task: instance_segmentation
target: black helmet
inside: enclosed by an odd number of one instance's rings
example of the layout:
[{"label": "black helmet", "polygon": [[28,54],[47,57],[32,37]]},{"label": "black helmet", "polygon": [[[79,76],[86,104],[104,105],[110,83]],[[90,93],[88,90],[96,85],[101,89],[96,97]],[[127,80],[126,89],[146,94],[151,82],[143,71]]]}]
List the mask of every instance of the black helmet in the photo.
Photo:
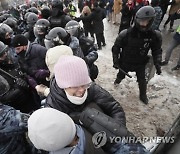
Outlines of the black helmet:
[{"label": "black helmet", "polygon": [[81,26],[80,25],[77,21],[73,20],[72,20],[68,22],[65,27],[66,31],[71,34],[71,35],[76,37],[79,38],[79,35],[81,34],[79,34],[81,30]]},{"label": "black helmet", "polygon": [[3,43],[7,44],[6,40],[11,38],[13,35],[13,31],[11,27],[6,24],[2,23],[0,25],[0,41],[5,42]]},{"label": "black helmet", "polygon": [[159,5],[160,1],[161,0],[151,0],[151,6],[154,7]]},{"label": "black helmet", "polygon": [[38,16],[34,13],[30,13],[29,15],[28,13],[27,19],[27,23],[29,26],[33,26],[37,21],[38,20]]},{"label": "black helmet", "polygon": [[25,12],[24,19],[26,22],[27,20],[27,18],[30,13],[31,15],[31,12],[27,12],[26,14]]},{"label": "black helmet", "polygon": [[0,40],[0,65],[5,65],[5,67],[8,63],[8,66],[10,62],[13,62],[12,59],[13,61],[12,57],[12,53],[9,52],[9,47],[2,42]]},{"label": "black helmet", "polygon": [[48,30],[50,26],[50,22],[46,19],[39,19],[36,23],[34,27],[34,35],[37,36],[35,37],[40,39],[45,38],[45,36],[48,32]]},{"label": "black helmet", "polygon": [[18,27],[17,21],[16,18],[15,18],[9,17],[11,18],[7,18],[3,23],[4,23],[10,26],[13,30],[14,31],[16,31]]},{"label": "black helmet", "polygon": [[68,43],[70,39],[70,35],[64,28],[58,27],[54,27],[56,28],[51,29],[47,35],[46,36],[44,41],[45,43],[46,48],[48,49],[58,45],[68,45]]},{"label": "black helmet", "polygon": [[2,96],[8,92],[10,88],[10,86],[8,82],[4,77],[0,75],[0,96]]},{"label": "black helmet", "polygon": [[51,11],[49,7],[47,6],[43,6],[43,9],[42,7],[41,12],[42,18],[48,19],[50,17],[51,13]]},{"label": "black helmet", "polygon": [[37,14],[38,16],[38,9],[36,7],[32,7],[28,9],[27,12],[31,12]]},{"label": "black helmet", "polygon": [[1,15],[0,19],[1,17],[0,21],[2,22],[6,20],[7,18],[12,17],[10,14],[4,13],[6,14]]},{"label": "black helmet", "polygon": [[[135,26],[141,31],[148,31],[151,27],[154,20],[155,15],[155,11],[153,7],[149,6],[143,6],[145,7],[141,7],[137,12],[135,18]],[[143,22],[145,22],[148,24],[143,25]]]},{"label": "black helmet", "polygon": [[3,54],[4,56],[4,53],[8,51],[8,46],[4,44],[4,43],[0,41],[0,58]]},{"label": "black helmet", "polygon": [[52,6],[52,8],[60,8],[58,9],[63,10],[63,2],[60,0],[52,0],[51,4]]}]

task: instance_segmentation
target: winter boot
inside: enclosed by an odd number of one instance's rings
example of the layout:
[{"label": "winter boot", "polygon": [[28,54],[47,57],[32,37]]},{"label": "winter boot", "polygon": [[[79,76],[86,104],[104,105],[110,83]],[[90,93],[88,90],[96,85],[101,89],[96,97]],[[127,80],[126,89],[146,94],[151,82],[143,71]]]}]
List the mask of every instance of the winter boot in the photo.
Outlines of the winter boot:
[{"label": "winter boot", "polygon": [[115,82],[114,80],[114,85],[118,85],[122,80],[123,79],[116,78]]},{"label": "winter boot", "polygon": [[169,62],[165,60],[161,62],[160,65],[163,66],[167,65],[168,63]]},{"label": "winter boot", "polygon": [[144,104],[148,104],[148,99],[146,94],[147,86],[146,82],[145,81],[143,82],[139,82],[139,89],[140,95],[140,99]]},{"label": "winter boot", "polygon": [[172,71],[177,70],[179,70],[180,69],[180,65],[178,65],[176,66],[171,69]]}]

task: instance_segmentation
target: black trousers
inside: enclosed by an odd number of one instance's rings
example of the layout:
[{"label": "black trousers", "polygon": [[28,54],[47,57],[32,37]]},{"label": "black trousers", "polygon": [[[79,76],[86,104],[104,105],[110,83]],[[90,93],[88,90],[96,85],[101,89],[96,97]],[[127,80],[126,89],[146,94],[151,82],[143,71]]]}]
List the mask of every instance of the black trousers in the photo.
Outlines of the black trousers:
[{"label": "black trousers", "polygon": [[[143,82],[143,83],[146,82],[145,75],[145,65],[135,65],[123,64],[120,66],[122,70],[123,69],[125,72],[129,73],[127,72],[136,72],[137,80],[138,83]],[[123,80],[125,78],[125,74],[123,73],[119,70],[118,75],[117,73],[117,78],[121,80]]]},{"label": "black trousers", "polygon": [[103,31],[102,33],[96,33],[95,36],[96,34],[96,38],[98,46],[99,47],[101,47],[101,43],[105,44],[105,39]]}]

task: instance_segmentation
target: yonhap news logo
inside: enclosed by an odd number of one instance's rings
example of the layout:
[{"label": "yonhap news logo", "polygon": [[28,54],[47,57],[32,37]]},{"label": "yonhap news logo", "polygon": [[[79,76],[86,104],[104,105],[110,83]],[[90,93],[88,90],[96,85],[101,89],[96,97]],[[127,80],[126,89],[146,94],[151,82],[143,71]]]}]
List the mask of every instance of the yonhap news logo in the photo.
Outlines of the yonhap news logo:
[{"label": "yonhap news logo", "polygon": [[102,131],[100,132],[98,132],[93,135],[92,140],[93,143],[95,148],[99,148],[105,145],[107,141],[107,137],[106,132]]},{"label": "yonhap news logo", "polygon": [[92,140],[93,143],[95,148],[99,148],[105,145],[107,142],[112,143],[118,143],[116,144],[121,143],[125,144],[128,143],[139,143],[143,144],[147,142],[152,143],[174,143],[175,139],[175,137],[142,137],[128,136],[124,137],[114,136],[107,136],[106,132],[102,131],[100,132],[98,132],[93,135]]}]

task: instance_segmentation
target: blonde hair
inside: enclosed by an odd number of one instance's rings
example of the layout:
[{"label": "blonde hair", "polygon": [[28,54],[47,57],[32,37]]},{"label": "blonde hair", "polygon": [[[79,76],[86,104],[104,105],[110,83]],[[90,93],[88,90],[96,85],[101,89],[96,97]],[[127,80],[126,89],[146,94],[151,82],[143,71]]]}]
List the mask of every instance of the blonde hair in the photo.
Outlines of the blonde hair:
[{"label": "blonde hair", "polygon": [[84,6],[82,12],[83,15],[86,13],[89,15],[91,12],[90,8],[88,7],[90,6]]}]

